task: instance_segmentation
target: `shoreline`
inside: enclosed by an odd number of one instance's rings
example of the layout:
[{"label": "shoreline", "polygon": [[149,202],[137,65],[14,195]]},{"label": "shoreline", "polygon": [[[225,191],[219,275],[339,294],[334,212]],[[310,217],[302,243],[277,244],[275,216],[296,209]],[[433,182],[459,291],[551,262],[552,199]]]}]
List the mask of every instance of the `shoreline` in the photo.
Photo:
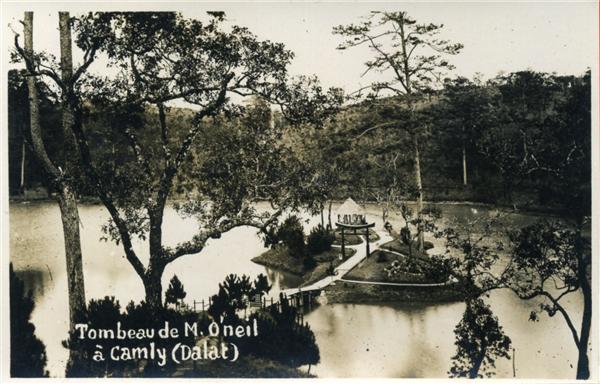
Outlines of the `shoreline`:
[{"label": "shoreline", "polygon": [[[380,284],[376,281],[371,282],[351,281],[342,278],[324,287],[321,291],[326,303],[375,304],[385,302],[406,302],[428,304],[451,302],[465,301],[465,292],[463,284],[457,282],[416,285],[410,285]],[[316,267],[308,271],[301,270],[302,264],[287,254],[286,249],[272,249],[252,259],[253,262],[283,273],[289,273],[303,279],[298,286],[290,289],[305,287],[327,277],[327,271],[330,267],[330,261],[320,261]],[[336,257],[332,262],[334,269],[343,262]],[[356,253],[355,249],[347,248],[352,250]]]},{"label": "shoreline", "polygon": [[[323,254],[313,256],[317,262],[316,267],[310,270],[305,270],[301,262],[286,254],[285,250],[271,249],[251,259],[252,262],[274,270],[278,272],[291,274],[302,279],[301,283],[298,287],[307,285],[326,277],[327,270],[330,264],[330,260],[323,260]],[[334,256],[339,255],[338,248],[331,248],[335,253],[331,262],[334,268],[343,261]],[[356,250],[349,248],[346,250],[349,258],[355,254]]]},{"label": "shoreline", "polygon": [[[519,214],[542,215],[561,218],[566,216],[565,210],[560,208],[541,206],[533,206],[519,207],[514,205],[499,203],[491,203],[468,200],[426,200],[422,202],[426,205],[445,205],[478,207],[493,208],[507,212]],[[51,197],[28,198],[13,195],[8,197],[9,204],[16,204],[20,203],[24,204],[47,203],[56,202],[55,198]],[[77,204],[103,205],[98,198],[92,196],[88,196],[77,199]],[[176,202],[182,202],[186,199],[171,199],[167,201],[167,205],[171,205]],[[377,201],[361,201],[360,205],[377,205]],[[406,200],[405,202],[409,204],[416,204],[416,200]],[[340,204],[345,200],[331,200],[335,204]]]},{"label": "shoreline", "polygon": [[440,286],[409,287],[361,284],[342,280],[326,287],[322,293],[325,297],[328,304],[340,304],[344,303],[351,304],[367,304],[407,302],[429,304],[459,302],[464,301],[465,297],[463,293],[461,284],[456,283]]}]

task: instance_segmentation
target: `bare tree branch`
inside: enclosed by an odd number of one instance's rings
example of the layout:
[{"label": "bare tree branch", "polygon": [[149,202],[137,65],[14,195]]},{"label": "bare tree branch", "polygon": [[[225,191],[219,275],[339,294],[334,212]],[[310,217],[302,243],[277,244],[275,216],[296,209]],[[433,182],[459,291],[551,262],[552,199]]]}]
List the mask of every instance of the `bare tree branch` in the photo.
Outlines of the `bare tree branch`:
[{"label": "bare tree branch", "polygon": [[237,227],[246,226],[250,226],[258,228],[262,232],[277,219],[281,214],[283,210],[279,209],[266,220],[262,221],[258,218],[243,218],[223,219],[215,228],[203,230],[190,241],[178,244],[173,250],[167,249],[165,253],[167,256],[166,263],[171,262],[182,256],[201,252],[210,238],[218,238],[223,234]]}]

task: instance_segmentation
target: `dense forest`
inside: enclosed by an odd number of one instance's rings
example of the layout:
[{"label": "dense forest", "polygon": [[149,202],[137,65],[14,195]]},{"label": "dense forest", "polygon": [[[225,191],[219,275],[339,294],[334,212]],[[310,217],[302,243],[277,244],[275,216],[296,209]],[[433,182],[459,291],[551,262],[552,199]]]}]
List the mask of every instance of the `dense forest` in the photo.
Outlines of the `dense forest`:
[{"label": "dense forest", "polygon": [[[570,180],[556,180],[556,175],[569,175],[580,180],[591,173],[590,164],[591,85],[589,71],[581,76],[564,76],[528,71],[500,75],[488,81],[462,78],[446,79],[441,88],[431,92],[421,101],[413,122],[409,121],[405,102],[398,96],[349,102],[322,126],[291,125],[258,98],[249,101],[245,110],[236,119],[215,118],[206,124],[205,144],[215,137],[251,129],[252,121],[270,121],[278,127],[269,139],[275,145],[288,149],[314,182],[313,193],[322,194],[321,203],[350,196],[363,201],[379,201],[394,188],[407,199],[414,197],[413,156],[407,143],[410,139],[405,125],[419,125],[423,186],[426,200],[471,201],[532,208],[559,209],[568,207],[569,199],[565,199],[565,186],[572,185]],[[27,190],[46,186],[43,175],[29,151],[27,91],[24,74],[14,70],[9,73],[9,155],[11,196],[21,195]],[[115,126],[124,122],[139,130],[142,142],[159,144],[152,127],[158,126],[159,112],[154,108],[115,112],[91,103],[87,105],[86,123],[96,145],[91,146],[106,157],[105,167],[116,167],[115,161],[127,162],[127,156],[115,157],[115,153],[126,154],[129,147],[125,139],[116,136]],[[59,102],[43,92],[40,96],[43,132],[50,154],[59,158],[62,140]],[[172,107],[165,113],[175,135],[178,126],[193,118],[194,110]],[[177,179],[174,198],[185,196],[186,176]],[[196,160],[202,157],[200,148],[208,146],[198,145],[195,150]],[[91,196],[83,186],[82,194]],[[110,147],[103,146],[102,142],[110,142]],[[589,196],[580,196],[589,202]]]}]

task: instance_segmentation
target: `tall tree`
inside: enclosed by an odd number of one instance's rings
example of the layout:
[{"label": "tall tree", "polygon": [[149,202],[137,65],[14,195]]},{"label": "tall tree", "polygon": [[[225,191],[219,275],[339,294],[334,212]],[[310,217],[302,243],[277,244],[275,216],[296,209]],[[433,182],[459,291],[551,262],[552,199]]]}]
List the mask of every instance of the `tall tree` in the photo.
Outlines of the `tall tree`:
[{"label": "tall tree", "polygon": [[[37,164],[36,159],[32,152],[30,129],[30,119],[28,81],[28,71],[24,69],[13,69],[8,72],[8,92],[7,99],[8,103],[9,167],[9,186],[11,194],[23,193],[24,189],[35,188],[41,184],[48,187],[48,183],[42,167]],[[46,88],[40,78],[36,76],[36,87],[38,94],[40,121],[42,136],[48,156],[58,163],[59,157],[55,156],[62,151],[61,119],[59,104],[55,99],[52,92]],[[23,160],[23,148],[25,148],[25,157]],[[50,187],[46,191],[51,192]],[[19,188],[22,183],[23,189]]]},{"label": "tall tree", "polygon": [[168,304],[170,303],[175,305],[177,309],[179,308],[187,294],[184,289],[184,286],[175,274],[171,279],[168,288],[165,293],[165,303]]},{"label": "tall tree", "polygon": [[[67,273],[69,277],[69,298],[72,308],[76,308],[77,312],[84,311],[86,306],[84,284],[83,268],[79,226],[80,221],[74,187],[64,183],[59,199],[63,201],[60,203],[65,239],[65,244],[70,244],[72,256],[67,258]],[[67,83],[73,77],[72,68],[70,17],[68,12],[59,12],[59,28],[61,47],[61,75],[63,82]],[[63,114],[63,133],[65,148],[63,152],[64,160],[63,162],[66,174],[73,174],[75,166],[71,164],[74,153],[70,144],[73,140],[70,128],[74,123],[73,113],[64,93],[61,102]],[[73,323],[78,315],[74,313],[70,322]]]},{"label": "tall tree", "polygon": [[[484,129],[493,124],[495,115],[497,98],[493,87],[487,87],[476,79],[472,81],[462,77],[452,80],[446,80],[438,103],[431,109],[435,114],[435,123],[440,129],[442,138],[440,152],[450,152],[455,156],[459,157],[462,165],[462,184],[465,186],[469,184],[469,163],[474,161],[470,158],[476,156],[476,144]],[[459,150],[458,155],[454,149]]]},{"label": "tall tree", "polygon": [[[425,128],[415,117],[415,111],[423,101],[423,97],[432,89],[432,85],[441,78],[442,71],[454,68],[441,56],[458,54],[462,48],[462,44],[453,43],[436,37],[444,25],[428,24],[419,24],[405,12],[382,12],[376,11],[362,23],[335,27],[332,32],[348,38],[339,45],[338,50],[365,45],[371,48],[374,55],[372,60],[365,62],[366,69],[363,75],[372,71],[389,72],[393,80],[376,82],[368,87],[376,94],[385,93],[397,96],[400,103],[404,104],[408,112],[408,124],[403,125],[410,136],[414,159],[414,173],[417,192],[418,217],[420,220],[423,207],[423,192],[420,149],[419,142]],[[399,126],[396,121],[389,121],[367,129]],[[423,250],[423,231],[420,231],[419,248]]]},{"label": "tall tree", "polygon": [[[530,320],[537,321],[539,312],[544,312],[550,316],[560,314],[569,328],[578,351],[577,379],[588,379],[590,374],[588,352],[591,327],[592,306],[591,291],[591,250],[588,242],[583,238],[579,229],[574,230],[558,222],[540,222],[515,232],[512,236],[513,248],[509,267],[504,271],[500,284],[509,288],[522,299],[529,300],[535,298],[540,299],[539,309],[531,313]],[[580,324],[578,327],[573,315],[564,304],[579,289],[583,297],[583,311]]]},{"label": "tall tree", "polygon": [[[49,158],[42,136],[39,117],[39,108],[38,91],[36,87],[36,76],[41,75],[39,63],[39,57],[34,54],[33,45],[33,12],[25,12],[24,23],[25,46],[23,50],[18,43],[18,34],[15,38],[15,44],[18,52],[25,61],[29,73],[28,84],[30,107],[30,129],[33,152],[47,175],[53,189],[57,191],[57,196],[60,209],[64,236],[68,288],[70,326],[73,330],[75,323],[80,319],[86,308],[79,226],[79,218],[74,188],[71,184],[70,175]],[[58,78],[56,71],[51,74]],[[66,33],[61,26],[61,34]]]},{"label": "tall tree", "polygon": [[[303,163],[311,177],[307,183],[307,199],[309,203],[306,208],[310,214],[320,214],[321,226],[328,229],[332,228],[331,214],[332,200],[335,194],[340,192],[340,179],[343,171],[339,157],[343,143],[340,143],[338,136],[332,129],[331,124],[322,128],[307,126],[288,134],[294,142],[292,148]],[[327,225],[325,221],[325,209],[328,202]]]},{"label": "tall tree", "polygon": [[[114,128],[128,140],[130,160],[124,168],[116,188],[111,188],[99,170],[83,122],[82,94],[73,89],[68,98],[75,117],[72,127],[84,171],[95,192],[110,213],[110,221],[105,228],[107,237],[123,245],[126,257],[144,284],[147,302],[154,308],[162,306],[162,275],[167,265],[182,256],[201,252],[208,240],[239,226],[251,225],[262,229],[273,223],[285,208],[296,205],[302,170],[295,166],[286,170],[285,151],[268,145],[270,140],[260,140],[260,135],[233,135],[222,132],[212,140],[203,134],[222,117],[239,115],[242,108],[231,103],[229,96],[235,94],[242,97],[258,94],[269,102],[280,106],[285,116],[295,122],[320,122],[338,102],[340,95],[337,90],[323,91],[314,78],[305,78],[289,81],[286,68],[293,55],[280,44],[260,41],[245,28],[233,27],[227,31],[222,27],[223,15],[212,15],[207,22],[185,18],[173,13],[107,13],[83,16],[77,23],[77,44],[85,53],[86,63],[91,63],[98,49],[121,71],[115,79],[101,79],[90,77],[89,99],[110,109],[123,111],[157,109],[157,120],[136,127],[125,121]],[[195,196],[182,207],[181,213],[200,219],[202,230],[189,241],[170,247],[163,244],[162,227],[165,208],[177,175],[192,165],[198,172]],[[180,132],[171,132],[166,104],[175,100],[196,104],[197,110],[188,125]],[[132,247],[133,237],[148,238],[150,259],[145,266]],[[190,156],[201,137],[206,140],[208,161],[193,162]],[[275,212],[257,212],[251,204],[258,199],[269,199]],[[139,132],[142,128],[155,132],[159,140],[141,141]],[[251,161],[255,156],[262,156],[258,169]],[[110,19],[110,23],[96,21]]]},{"label": "tall tree", "polygon": [[10,70],[8,74],[8,130],[9,144],[8,148],[9,156],[9,192],[11,195],[16,194],[24,194],[27,183],[26,179],[30,179],[28,165],[31,161],[26,154],[26,146],[29,128],[29,102],[27,80],[26,72],[16,70]]}]

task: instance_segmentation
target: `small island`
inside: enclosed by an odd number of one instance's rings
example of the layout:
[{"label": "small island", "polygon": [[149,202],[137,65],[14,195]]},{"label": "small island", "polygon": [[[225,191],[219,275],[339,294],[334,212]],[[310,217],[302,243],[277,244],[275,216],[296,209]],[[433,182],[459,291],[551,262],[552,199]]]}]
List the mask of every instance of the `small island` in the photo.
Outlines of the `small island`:
[{"label": "small island", "polygon": [[256,263],[301,277],[300,290],[318,290],[329,303],[336,302],[356,303],[402,301],[421,302],[443,302],[464,300],[466,294],[464,282],[454,276],[450,267],[442,258],[429,256],[428,251],[434,247],[431,242],[425,241],[421,250],[417,241],[406,235],[405,228],[399,233],[391,229],[389,223],[385,228],[375,229],[373,224],[368,223],[363,209],[349,197],[338,210],[336,229],[319,225],[311,230],[308,236],[304,236],[304,229],[298,216],[289,216],[276,230],[272,230],[265,243],[271,247],[268,251],[252,259]]},{"label": "small island", "polygon": [[[298,217],[290,216],[276,229],[267,235],[265,243],[271,249],[251,260],[256,263],[274,269],[302,277],[302,287],[311,284],[332,274],[336,268],[344,261],[340,247],[334,246],[335,240],[335,234],[321,225],[315,227],[305,240],[304,229]],[[349,249],[346,256],[351,258],[357,251],[353,249]]]}]

